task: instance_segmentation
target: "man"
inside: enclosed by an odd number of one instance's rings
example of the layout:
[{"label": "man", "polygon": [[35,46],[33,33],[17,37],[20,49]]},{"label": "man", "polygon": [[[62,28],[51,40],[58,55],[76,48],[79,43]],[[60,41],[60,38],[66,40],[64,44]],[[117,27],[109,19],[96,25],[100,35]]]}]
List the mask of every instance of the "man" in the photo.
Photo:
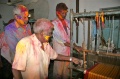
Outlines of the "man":
[{"label": "man", "polygon": [[78,64],[81,62],[79,60],[73,57],[69,57],[57,54],[52,48],[49,43],[49,39],[52,35],[53,28],[54,28],[52,23],[47,19],[41,18],[43,19],[38,19],[33,26],[34,34],[33,34],[30,36],[24,38],[19,41],[16,47],[16,51],[15,56],[12,67],[13,69],[14,79],[47,79],[48,75],[48,67],[50,62],[50,58],[51,60],[55,59],[69,61],[75,62],[73,63]]},{"label": "man", "polygon": [[[0,53],[1,57],[2,67],[0,69],[0,78],[3,79],[13,79],[13,76],[11,68],[12,67],[11,62],[12,64],[11,60],[10,51],[8,45],[6,41],[4,32],[3,32],[1,33],[0,34],[0,51],[1,49]],[[10,21],[6,24],[9,24],[15,20],[13,19],[9,20]],[[3,26],[3,28],[4,28],[4,27]]]},{"label": "man", "polygon": [[[56,12],[57,18],[52,22],[54,26],[53,37],[53,49],[59,54],[65,55],[66,56],[70,56],[70,23],[66,18],[65,20],[68,10],[68,8],[65,3],[60,3],[58,4],[57,4],[56,8]],[[68,79],[69,71],[68,67],[70,62],[64,61],[54,61],[54,65],[53,72],[54,79]],[[75,50],[76,49],[79,53],[82,49],[79,45],[78,47],[75,43],[73,45]],[[59,67],[60,66],[62,67]]]},{"label": "man", "polygon": [[28,17],[29,13],[27,8],[23,5],[17,5],[13,10],[14,16],[14,20],[15,18],[14,22],[13,22],[6,26],[5,31],[5,33],[6,41],[10,49],[11,61],[12,62],[14,57],[16,45],[20,39],[29,35],[31,35],[31,28],[29,24],[28,23]]}]

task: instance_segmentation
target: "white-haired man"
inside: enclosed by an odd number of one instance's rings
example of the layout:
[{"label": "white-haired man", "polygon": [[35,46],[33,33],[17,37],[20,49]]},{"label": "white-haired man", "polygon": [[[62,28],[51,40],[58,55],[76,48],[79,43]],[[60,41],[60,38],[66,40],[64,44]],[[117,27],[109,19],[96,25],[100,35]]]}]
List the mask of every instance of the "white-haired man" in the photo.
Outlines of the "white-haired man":
[{"label": "white-haired man", "polygon": [[17,5],[13,10],[14,17],[14,21],[6,26],[5,29],[5,35],[6,41],[10,49],[11,59],[11,63],[13,61],[15,52],[16,45],[21,38],[31,35],[31,28],[29,24],[28,23],[28,17],[29,13],[27,8],[23,5]]}]

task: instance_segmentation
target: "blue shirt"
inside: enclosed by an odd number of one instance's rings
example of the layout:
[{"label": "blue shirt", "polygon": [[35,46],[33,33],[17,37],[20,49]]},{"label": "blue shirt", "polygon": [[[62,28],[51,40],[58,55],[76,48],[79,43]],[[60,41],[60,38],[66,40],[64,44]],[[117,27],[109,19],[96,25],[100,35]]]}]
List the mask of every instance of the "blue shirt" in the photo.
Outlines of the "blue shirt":
[{"label": "blue shirt", "polygon": [[26,29],[24,29],[20,27],[16,27],[15,22],[15,21],[11,23],[5,27],[5,34],[6,42],[7,42],[11,52],[15,54],[15,52],[16,46],[19,41],[20,40],[24,37],[31,35],[31,28],[29,24],[26,24],[28,25],[24,28]]}]

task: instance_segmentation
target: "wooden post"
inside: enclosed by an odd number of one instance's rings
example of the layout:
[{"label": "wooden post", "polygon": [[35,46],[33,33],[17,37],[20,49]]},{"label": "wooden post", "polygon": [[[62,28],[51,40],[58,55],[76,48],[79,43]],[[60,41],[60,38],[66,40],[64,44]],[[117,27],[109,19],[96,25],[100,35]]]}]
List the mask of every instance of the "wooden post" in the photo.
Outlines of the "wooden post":
[{"label": "wooden post", "polygon": [[[78,36],[79,30],[78,25],[79,27],[79,22],[76,22],[76,41],[78,44]],[[76,13],[79,13],[79,0],[76,0]],[[79,21],[79,18],[76,19]]]}]

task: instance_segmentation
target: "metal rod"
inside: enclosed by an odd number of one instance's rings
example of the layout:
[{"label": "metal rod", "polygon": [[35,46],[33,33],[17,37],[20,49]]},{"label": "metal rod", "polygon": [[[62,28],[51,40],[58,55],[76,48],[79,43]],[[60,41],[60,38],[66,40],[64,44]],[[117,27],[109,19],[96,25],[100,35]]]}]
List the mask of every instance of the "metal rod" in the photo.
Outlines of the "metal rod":
[{"label": "metal rod", "polygon": [[88,36],[87,45],[87,49],[90,49],[90,20],[88,20]]},{"label": "metal rod", "polygon": [[109,52],[108,53],[100,51],[101,52],[97,52],[92,50],[84,50],[83,52],[87,53],[91,53],[101,55],[102,55],[106,56],[104,55],[109,56],[113,56],[120,57],[120,54],[116,54]]},{"label": "metal rod", "polygon": [[[70,12],[70,16],[71,14],[70,19],[70,55],[72,58],[73,45],[73,39],[72,41],[73,37],[73,13],[72,15],[73,10],[71,8]],[[72,79],[72,69],[70,69],[70,79]],[[70,62],[70,67],[72,67],[72,62]]]},{"label": "metal rod", "polygon": [[92,17],[96,16],[96,12],[98,12],[100,14],[102,12],[105,14],[103,15],[116,15],[120,14],[120,10],[116,11],[95,11],[85,12],[76,13],[73,13],[73,17],[77,17],[81,18],[86,17]]},{"label": "metal rod", "polygon": [[114,15],[112,18],[112,40],[113,42],[114,34]]},{"label": "metal rod", "polygon": [[[79,31],[79,27],[78,29],[79,23],[80,22],[76,22],[76,27],[77,25],[76,30],[76,41],[78,44],[78,38],[79,36],[78,37],[79,33],[78,35]],[[79,0],[76,0],[76,13],[79,13]],[[79,20],[79,18],[75,18],[78,20]]]}]

